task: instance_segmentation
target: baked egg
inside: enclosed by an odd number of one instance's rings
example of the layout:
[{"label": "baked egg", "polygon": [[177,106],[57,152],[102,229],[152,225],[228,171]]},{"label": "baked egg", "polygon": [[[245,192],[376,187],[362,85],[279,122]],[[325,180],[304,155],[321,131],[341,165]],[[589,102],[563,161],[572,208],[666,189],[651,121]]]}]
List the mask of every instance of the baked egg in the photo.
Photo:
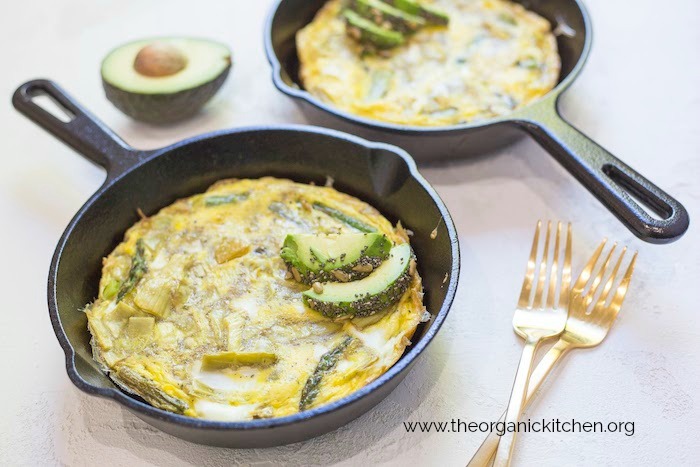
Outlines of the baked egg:
[{"label": "baked egg", "polygon": [[[472,122],[505,115],[543,96],[557,85],[561,66],[555,37],[547,20],[517,3],[507,0],[423,0],[419,3],[443,13],[450,19],[447,25],[429,25],[411,32],[400,45],[377,53],[368,53],[359,42],[346,34],[346,0],[329,0],[310,23],[298,32],[296,39],[302,85],[309,93],[343,111],[370,119],[399,124],[418,126],[444,126]],[[376,0],[358,2],[377,6]],[[384,0],[398,7],[403,2]]]},{"label": "baked egg", "polygon": [[[399,359],[420,322],[430,317],[422,304],[422,285],[406,232],[399,224],[395,227],[372,206],[328,186],[314,186],[268,177],[259,179],[222,180],[203,193],[176,202],[150,217],[144,217],[127,231],[123,241],[104,259],[98,298],[85,308],[95,360],[119,387],[159,408],[184,415],[214,420],[233,421],[286,416],[340,399],[376,379]],[[340,297],[347,296],[348,287],[366,288],[340,307]],[[377,277],[388,282],[386,288],[376,291]],[[326,258],[318,265],[313,258]]]}]

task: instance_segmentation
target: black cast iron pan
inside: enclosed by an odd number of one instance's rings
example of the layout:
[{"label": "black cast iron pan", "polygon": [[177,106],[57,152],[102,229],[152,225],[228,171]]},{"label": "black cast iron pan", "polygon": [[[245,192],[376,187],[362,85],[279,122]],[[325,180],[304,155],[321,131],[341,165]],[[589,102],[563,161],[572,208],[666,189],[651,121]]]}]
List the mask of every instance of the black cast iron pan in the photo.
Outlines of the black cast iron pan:
[{"label": "black cast iron pan", "polygon": [[[268,59],[273,69],[273,81],[277,88],[297,102],[310,122],[360,135],[371,140],[382,141],[400,146],[421,162],[457,158],[488,152],[511,142],[524,133],[530,135],[553,156],[639,238],[652,243],[667,243],[682,237],[690,224],[687,212],[679,202],[564,120],[557,109],[558,99],[579,74],[588,56],[592,40],[591,21],[580,0],[520,0],[524,6],[546,18],[554,25],[566,25],[569,35],[559,35],[557,40],[562,66],[559,84],[543,98],[506,116],[475,123],[441,127],[425,127],[391,124],[352,115],[321,101],[304,90],[298,76],[299,64],[296,49],[295,34],[311,21],[326,0],[278,0],[269,17],[265,33],[265,46]],[[652,217],[639,203],[657,215]]]},{"label": "black cast iron pan", "polygon": [[[52,82],[38,79],[24,84],[13,95],[13,104],[19,111],[81,154],[107,171],[106,181],[72,219],[59,242],[51,264],[48,286],[49,313],[56,335],[65,352],[68,375],[77,387],[88,393],[113,399],[144,420],[166,432],[193,442],[230,447],[263,447],[297,442],[332,430],[363,414],[389,394],[399,383],[438,331],[453,301],[459,274],[459,255],[457,235],[449,213],[436,193],[416,170],[415,162],[402,150],[382,143],[374,143],[332,130],[300,126],[246,128],[213,133],[189,139],[162,149],[142,151],[131,148]],[[419,327],[408,350],[396,364],[378,379],[342,400],[288,417],[235,423],[207,421],[178,415],[155,408],[119,390],[97,367],[91,356],[86,318],[80,310],[97,296],[102,260],[121,240],[126,229],[138,220],[137,208],[150,215],[179,198],[201,192],[218,179],[230,177],[258,177],[267,175],[288,178],[301,182],[323,183],[327,176],[332,176],[338,189],[371,203],[394,222],[400,220],[415,232],[412,243],[419,261],[419,271],[424,281],[426,306],[433,318]],[[48,95],[73,118],[65,124],[33,101],[38,95]],[[430,232],[438,225],[438,237],[431,241]]]}]

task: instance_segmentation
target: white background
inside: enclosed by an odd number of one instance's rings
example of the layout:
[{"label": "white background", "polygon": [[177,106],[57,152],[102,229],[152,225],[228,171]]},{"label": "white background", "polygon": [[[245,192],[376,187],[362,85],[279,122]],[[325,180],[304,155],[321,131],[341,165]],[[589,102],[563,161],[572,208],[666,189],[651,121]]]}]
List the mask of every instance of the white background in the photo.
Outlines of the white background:
[{"label": "white background", "polygon": [[[63,367],[63,355],[50,326],[45,299],[47,272],[54,246],[70,217],[101,183],[103,173],[11,109],[10,95],[24,80],[39,77],[53,78],[136,148],[155,148],[205,131],[250,124],[304,121],[293,104],[273,88],[262,46],[262,27],[269,1],[28,0],[4,3],[0,19],[0,184],[0,294],[2,306],[0,313],[0,464],[136,465],[227,464],[403,464],[464,465],[483,438],[478,434],[406,434],[402,421],[491,420],[501,413],[509,393],[522,342],[512,333],[510,323],[535,221],[542,217],[574,222],[576,269],[602,237],[608,236],[641,251],[637,271],[617,326],[601,347],[573,354],[543,389],[528,413],[530,417],[635,422],[635,436],[619,434],[527,434],[520,436],[514,459],[515,465],[691,465],[700,459],[699,338],[697,291],[700,278],[697,225],[678,243],[665,246],[647,245],[637,240],[532,141],[524,140],[491,157],[422,170],[449,206],[459,231],[463,260],[458,297],[442,331],[402,385],[374,410],[344,428],[308,442],[274,449],[228,450],[189,444],[155,430],[113,403],[82,394],[70,384]],[[564,98],[563,112],[573,123],[684,202],[695,222],[700,214],[700,3],[693,0],[657,1],[588,0],[595,33],[593,52],[583,73]],[[236,59],[232,75],[205,113],[188,122],[164,129],[131,122],[105,100],[99,78],[99,63],[106,52],[119,43],[143,36],[177,33],[212,37],[232,45]]]}]

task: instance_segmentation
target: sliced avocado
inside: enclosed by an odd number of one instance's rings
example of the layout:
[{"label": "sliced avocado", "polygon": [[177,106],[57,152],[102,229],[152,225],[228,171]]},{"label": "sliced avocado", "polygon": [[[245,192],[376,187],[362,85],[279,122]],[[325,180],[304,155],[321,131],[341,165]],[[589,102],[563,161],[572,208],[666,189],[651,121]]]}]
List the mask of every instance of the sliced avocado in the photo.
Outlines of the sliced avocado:
[{"label": "sliced avocado", "polygon": [[102,62],[101,75],[107,98],[120,110],[134,119],[152,123],[167,123],[183,119],[196,113],[222,86],[231,68],[231,53],[226,45],[203,39],[168,37],[136,41],[121,46],[110,52]]},{"label": "sliced avocado", "polygon": [[343,12],[346,22],[348,35],[349,35],[367,47],[373,49],[389,49],[400,45],[404,43],[404,36],[399,32],[379,26],[355,12],[346,8]]},{"label": "sliced avocado", "polygon": [[359,279],[368,275],[387,258],[392,245],[390,241],[385,235],[378,233],[354,233],[330,236],[307,234],[289,234],[285,239],[280,255],[289,268],[296,268],[303,283],[347,281]]},{"label": "sliced avocado", "polygon": [[389,4],[398,9],[406,13],[420,17],[425,19],[428,24],[437,25],[447,25],[449,22],[449,18],[445,13],[428,6],[422,5],[415,0],[384,0]]},{"label": "sliced avocado", "polygon": [[405,12],[379,0],[350,0],[349,7],[363,17],[368,19],[379,25],[407,34],[413,33],[426,24],[425,19]]},{"label": "sliced avocado", "polygon": [[392,248],[388,259],[384,262],[368,276],[363,279],[349,282],[323,284],[321,293],[316,292],[313,288],[302,293],[306,305],[328,317],[333,318],[344,316],[367,316],[382,310],[399,300],[411,282],[410,265],[412,258],[412,252],[409,244],[402,244]]},{"label": "sliced avocado", "polygon": [[370,226],[359,220],[325,204],[317,201],[312,204],[313,208],[322,212],[344,223],[349,226],[366,233],[377,232],[376,228]]}]

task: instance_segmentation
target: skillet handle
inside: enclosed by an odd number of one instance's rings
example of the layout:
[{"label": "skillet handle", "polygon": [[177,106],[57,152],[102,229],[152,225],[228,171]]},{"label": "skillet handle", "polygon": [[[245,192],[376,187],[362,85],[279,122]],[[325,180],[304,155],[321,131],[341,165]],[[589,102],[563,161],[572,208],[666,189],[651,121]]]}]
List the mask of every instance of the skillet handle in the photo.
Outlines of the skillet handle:
[{"label": "skillet handle", "polygon": [[[660,244],[672,242],[680,238],[689,227],[689,216],[682,204],[564,120],[558,112],[555,103],[550,104],[542,102],[522,113],[520,119],[515,122],[527,132],[547,151],[553,156],[629,229],[638,237],[646,242]],[[639,202],[659,217],[658,219],[652,216],[641,206]]]},{"label": "skillet handle", "polygon": [[[30,81],[20,86],[15,92],[11,101],[18,111],[49,132],[92,162],[106,169],[108,179],[122,172],[139,161],[144,153],[129,146],[101,122],[87,111],[54,82],[43,79]],[[47,96],[65,114],[63,120],[36,103],[36,97]]]}]

